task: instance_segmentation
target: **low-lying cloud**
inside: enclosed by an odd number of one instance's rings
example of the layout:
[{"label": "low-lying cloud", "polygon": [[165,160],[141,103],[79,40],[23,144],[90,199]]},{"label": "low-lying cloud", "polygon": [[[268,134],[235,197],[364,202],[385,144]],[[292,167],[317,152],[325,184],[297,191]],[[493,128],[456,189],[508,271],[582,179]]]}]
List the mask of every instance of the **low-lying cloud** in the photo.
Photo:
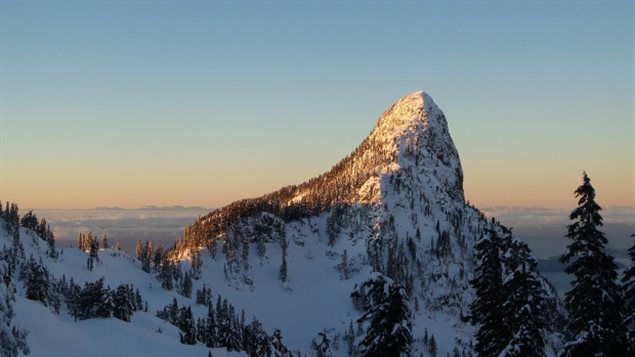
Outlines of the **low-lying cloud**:
[{"label": "low-lying cloud", "polygon": [[106,234],[111,243],[119,241],[123,249],[129,252],[134,251],[134,247],[137,240],[150,240],[157,244],[168,246],[172,245],[177,237],[181,235],[185,226],[201,215],[209,213],[211,209],[174,207],[164,208],[151,207],[139,209],[116,209],[108,208],[75,210],[61,209],[39,210],[35,213],[46,218],[50,225],[60,246],[75,246],[79,232],[92,232],[100,237]]},{"label": "low-lying cloud", "polygon": [[[571,210],[521,207],[488,207],[480,210],[488,217],[494,217],[503,224],[509,227],[513,227],[514,234],[527,242],[538,258],[546,258],[562,254],[569,242],[565,237],[567,230],[567,225],[571,224],[569,217]],[[625,250],[633,244],[633,239],[629,236],[635,232],[635,207],[607,207],[601,213],[604,219],[604,225],[601,230],[605,233],[609,241],[608,248],[618,257],[625,256]]]}]

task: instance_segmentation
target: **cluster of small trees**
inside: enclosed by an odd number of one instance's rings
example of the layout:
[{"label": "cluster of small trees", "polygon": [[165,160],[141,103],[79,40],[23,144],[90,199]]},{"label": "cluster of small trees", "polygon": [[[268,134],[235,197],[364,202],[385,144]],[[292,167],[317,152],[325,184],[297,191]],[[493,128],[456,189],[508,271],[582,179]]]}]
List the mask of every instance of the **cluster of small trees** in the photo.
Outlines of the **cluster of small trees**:
[{"label": "cluster of small trees", "polygon": [[45,218],[39,220],[36,214],[30,209],[24,216],[20,217],[18,204],[6,202],[4,211],[0,202],[0,218],[4,219],[6,230],[13,239],[14,253],[16,253],[16,257],[25,258],[24,248],[20,238],[20,233],[19,228],[21,226],[34,232],[35,236],[46,242],[48,246],[48,254],[50,258],[56,259],[59,255],[55,245],[55,238]]},{"label": "cluster of small trees", "polygon": [[84,320],[92,318],[105,318],[114,317],[124,321],[129,322],[134,312],[144,310],[144,305],[139,290],[130,285],[124,284],[120,285],[114,290],[108,286],[104,286],[104,279],[101,278],[94,282],[86,282],[83,288],[71,282],[64,287],[65,295],[69,313],[72,316],[77,320]]},{"label": "cluster of small trees", "polygon": [[[202,297],[201,301],[206,303],[208,310],[206,317],[195,319],[190,306],[179,306],[177,300],[173,299],[172,303],[157,312],[157,316],[179,328],[180,332],[180,342],[186,344],[194,344],[200,342],[211,348],[224,347],[231,351],[244,351],[250,356],[271,356],[290,357],[291,353],[282,341],[282,335],[279,330],[275,330],[272,336],[268,335],[258,320],[254,318],[250,323],[245,323],[245,312],[241,311],[240,316],[236,313],[235,308],[219,295],[215,307],[209,302],[211,298]],[[197,296],[207,296],[208,290],[197,292]]]},{"label": "cluster of small trees", "polygon": [[[38,301],[44,305],[50,307],[53,312],[59,313],[62,299],[66,302],[69,314],[76,319],[82,320],[96,317],[101,318],[114,317],[128,322],[133,313],[144,308],[140,292],[131,285],[122,284],[113,290],[108,287],[104,287],[103,278],[91,283],[86,283],[83,289],[72,281],[67,282],[65,276],[60,279],[55,279],[41,260],[37,261],[32,256],[21,264],[19,278],[24,282],[25,297],[31,300]],[[1,261],[6,256],[7,252],[3,251],[0,255]]]},{"label": "cluster of small trees", "polygon": [[192,268],[184,273],[179,262],[174,262],[169,259],[169,253],[160,244],[155,250],[150,240],[143,243],[137,240],[136,249],[136,258],[140,261],[142,270],[148,273],[154,272],[162,287],[167,290],[175,290],[182,295],[188,298],[192,297],[193,279],[197,279],[200,274],[201,261],[198,253],[193,255],[192,264]]},{"label": "cluster of small trees", "polygon": [[[48,245],[48,251],[49,257],[54,259],[58,257],[58,254],[55,247],[55,238],[53,233],[50,229],[50,227],[45,219],[43,217],[39,222],[37,216],[30,209],[20,220],[20,225],[26,228],[31,230],[41,239],[45,241]],[[17,205],[16,208],[17,211]]]}]

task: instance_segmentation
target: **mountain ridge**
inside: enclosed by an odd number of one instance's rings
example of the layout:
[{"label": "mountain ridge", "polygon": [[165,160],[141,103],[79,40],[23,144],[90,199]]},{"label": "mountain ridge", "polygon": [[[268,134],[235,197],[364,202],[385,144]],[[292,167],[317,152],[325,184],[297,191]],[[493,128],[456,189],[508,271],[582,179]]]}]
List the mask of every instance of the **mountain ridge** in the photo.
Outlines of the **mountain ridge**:
[{"label": "mountain ridge", "polygon": [[[406,172],[412,176],[416,168],[423,168],[425,176],[437,178],[432,183],[437,193],[441,188],[453,199],[464,203],[463,174],[458,153],[449,132],[447,121],[443,113],[426,92],[419,90],[403,96],[390,106],[379,118],[370,133],[351,154],[341,160],[325,173],[297,185],[289,185],[259,197],[239,200],[211,212],[194,223],[196,230],[207,229],[206,239],[222,234],[228,227],[254,212],[265,211],[275,214],[287,221],[313,216],[339,205],[370,204],[381,202],[381,180],[387,179],[396,172]],[[190,230],[186,229],[181,245],[188,240]]]}]

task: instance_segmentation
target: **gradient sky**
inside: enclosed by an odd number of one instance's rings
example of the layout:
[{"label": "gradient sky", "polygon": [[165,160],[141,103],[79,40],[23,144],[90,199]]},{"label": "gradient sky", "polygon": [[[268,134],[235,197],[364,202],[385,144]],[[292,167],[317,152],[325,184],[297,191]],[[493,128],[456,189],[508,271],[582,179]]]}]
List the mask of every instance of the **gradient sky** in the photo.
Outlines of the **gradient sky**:
[{"label": "gradient sky", "polygon": [[445,112],[464,167],[466,197],[479,206],[509,205],[572,208],[575,204],[572,192],[581,181],[582,170],[588,171],[602,205],[635,205],[634,162],[634,13],[632,1],[402,2],[314,1],[310,2],[86,1],[0,1],[0,199],[18,202],[22,208],[86,208],[98,206],[189,205],[217,207],[239,198],[259,195],[322,173],[350,152],[368,135],[382,111],[399,97],[417,89],[425,89]]}]

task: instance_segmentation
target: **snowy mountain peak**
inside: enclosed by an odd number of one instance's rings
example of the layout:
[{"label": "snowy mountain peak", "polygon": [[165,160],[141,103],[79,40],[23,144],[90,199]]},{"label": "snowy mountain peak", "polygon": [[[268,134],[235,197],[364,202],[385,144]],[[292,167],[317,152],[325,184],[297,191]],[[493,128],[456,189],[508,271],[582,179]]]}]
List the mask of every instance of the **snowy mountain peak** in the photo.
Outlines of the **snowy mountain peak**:
[{"label": "snowy mountain peak", "polygon": [[463,200],[463,175],[458,153],[449,132],[447,121],[442,111],[434,102],[430,95],[420,90],[411,93],[399,99],[383,113],[367,140],[372,143],[372,150],[379,151],[385,157],[390,159],[384,163],[385,167],[376,171],[385,172],[400,170],[410,173],[420,173],[427,176],[434,176],[440,182],[440,186],[449,192],[453,198]]}]

